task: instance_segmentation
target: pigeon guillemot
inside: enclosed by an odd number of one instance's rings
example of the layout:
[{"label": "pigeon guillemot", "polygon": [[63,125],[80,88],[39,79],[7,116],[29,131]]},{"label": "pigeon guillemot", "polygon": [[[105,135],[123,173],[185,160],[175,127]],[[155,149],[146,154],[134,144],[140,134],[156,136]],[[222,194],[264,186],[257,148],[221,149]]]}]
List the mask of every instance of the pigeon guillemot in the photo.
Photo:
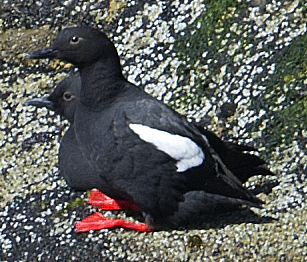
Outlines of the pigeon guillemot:
[{"label": "pigeon guillemot", "polygon": [[79,96],[81,85],[81,77],[77,74],[73,74],[68,77],[63,79],[56,87],[54,91],[48,96],[29,99],[25,102],[25,105],[32,105],[38,107],[45,107],[53,111],[69,121],[70,125],[68,129],[65,133],[61,141],[59,151],[59,167],[60,173],[64,178],[69,186],[77,190],[86,190],[89,188],[94,187],[96,181],[95,180],[97,176],[93,174],[91,166],[86,160],[81,151],[75,138],[74,125],[74,117],[77,101],[79,100]]},{"label": "pigeon guillemot", "polygon": [[[59,167],[60,173],[64,178],[68,185],[74,189],[83,191],[96,186],[97,175],[82,153],[75,138],[74,127],[73,123],[76,104],[80,97],[81,79],[78,74],[72,74],[68,77],[63,79],[56,87],[52,93],[48,96],[39,97],[26,100],[24,104],[27,106],[34,106],[40,108],[44,107],[53,111],[70,122],[70,126],[62,138],[59,150]],[[97,190],[93,189],[90,193],[88,203],[92,205],[97,206],[104,210],[119,210],[126,209],[138,212],[140,212],[139,208],[132,203],[124,200],[114,200],[107,196]],[[148,227],[141,223],[136,224],[129,221],[118,219],[105,219],[101,213],[97,212],[92,216],[83,221],[87,221],[96,217],[96,223],[98,218],[100,222],[98,230],[101,228],[101,221],[103,221],[103,227],[122,227],[134,229],[141,231],[147,231]],[[94,221],[91,221],[88,230],[83,226],[81,231],[87,231],[95,227]],[[82,222],[83,224],[88,222]]]},{"label": "pigeon guillemot", "polygon": [[[73,123],[76,105],[80,98],[81,80],[78,74],[73,74],[62,80],[56,87],[52,94],[46,97],[33,98],[26,101],[24,105],[32,105],[38,107],[45,107],[54,111],[66,119],[70,121],[70,126],[63,137],[61,143],[59,153],[59,167],[60,173],[65,179],[69,186],[77,190],[85,190],[95,187],[95,182],[97,175],[82,153],[75,138],[74,128]],[[202,133],[207,137],[210,144],[215,144],[214,148],[218,149],[217,153],[223,157],[223,160],[231,171],[239,178],[241,182],[245,182],[250,176],[261,174],[271,175],[272,174],[265,166],[263,160],[253,155],[240,153],[244,151],[254,151],[255,149],[251,147],[239,145],[229,142],[223,142],[216,137],[212,132],[205,130],[203,126],[198,123],[194,122]],[[138,207],[129,202],[121,200],[113,200],[96,190],[92,190],[89,197],[89,203],[93,205],[98,206],[102,209],[127,209],[139,211]],[[101,214],[95,213],[95,220],[99,220],[103,219],[103,227],[109,227],[118,226],[127,227],[144,231],[144,227],[141,223],[134,226],[128,221],[114,220],[103,218]],[[93,221],[92,215],[89,222],[87,219],[82,222],[77,223],[77,226],[84,223],[84,221],[88,221],[89,225],[87,225],[88,229],[92,229],[97,227]],[[242,161],[240,165],[236,165],[238,157]],[[83,224],[82,231],[86,231]],[[101,223],[99,223],[98,229],[101,228]]]},{"label": "pigeon guillemot", "polygon": [[96,181],[98,177],[94,170],[86,159],[78,145],[78,143],[75,137],[74,124],[74,117],[76,106],[80,96],[81,80],[79,74],[73,74],[68,77],[63,79],[56,87],[52,93],[48,96],[39,97],[26,100],[24,104],[27,106],[34,106],[39,108],[44,107],[53,111],[62,117],[68,120],[70,124],[61,141],[59,151],[59,167],[60,173],[64,178],[69,186],[76,190],[84,191],[95,187],[96,183],[101,181]]},{"label": "pigeon guillemot", "polygon": [[[264,162],[257,157],[247,158],[251,162],[257,159],[258,163],[245,165],[240,157],[243,153],[238,150],[237,157],[224,155],[223,144],[212,132],[202,132],[195,126],[170,108],[127,81],[122,74],[119,57],[113,44],[104,33],[94,29],[85,27],[65,28],[59,34],[50,48],[35,52],[29,55],[30,58],[55,58],[72,63],[79,68],[82,83],[80,94],[80,99],[76,104],[73,122],[74,137],[78,147],[96,175],[94,187],[113,198],[127,200],[139,207],[143,214],[146,222],[151,229],[158,229],[183,225],[196,214],[217,212],[232,209],[244,205],[260,207],[263,202],[241,185],[250,175],[246,175],[240,179],[239,175],[234,175],[235,169],[240,170],[240,166],[244,167],[245,172],[250,168],[259,167],[259,175],[264,169],[260,167]],[[271,173],[265,170],[264,174]]]}]

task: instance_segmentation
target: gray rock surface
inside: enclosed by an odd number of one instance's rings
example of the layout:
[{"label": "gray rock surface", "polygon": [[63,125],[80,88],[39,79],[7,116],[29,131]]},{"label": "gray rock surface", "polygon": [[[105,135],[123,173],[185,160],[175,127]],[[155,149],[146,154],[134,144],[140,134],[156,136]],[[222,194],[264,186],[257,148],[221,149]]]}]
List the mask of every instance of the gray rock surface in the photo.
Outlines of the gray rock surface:
[{"label": "gray rock surface", "polygon": [[[307,145],[307,53],[306,40],[307,4],[303,1],[230,1],[226,0],[210,1],[193,0],[151,1],[42,0],[32,1],[6,0],[0,2],[0,120],[0,221],[0,261],[304,261],[307,257],[306,205]],[[142,233],[119,229],[77,234],[74,230],[74,223],[92,213],[96,209],[85,204],[86,193],[72,192],[59,176],[57,166],[57,155],[60,138],[67,124],[46,110],[24,107],[23,102],[30,97],[50,93],[54,87],[70,70],[69,65],[56,61],[30,61],[25,58],[25,54],[48,45],[60,29],[66,26],[82,24],[95,26],[104,30],[114,42],[120,54],[125,74],[130,81],[142,86],[150,93],[169,104],[181,113],[206,123],[209,129],[228,140],[241,142],[258,147],[260,155],[268,162],[277,177],[254,177],[247,182],[246,186],[258,191],[260,198],[266,202],[263,209],[243,210],[201,221],[198,229]],[[109,216],[117,216],[133,219],[129,213],[105,212]],[[222,110],[227,103],[236,104],[229,116]]]}]

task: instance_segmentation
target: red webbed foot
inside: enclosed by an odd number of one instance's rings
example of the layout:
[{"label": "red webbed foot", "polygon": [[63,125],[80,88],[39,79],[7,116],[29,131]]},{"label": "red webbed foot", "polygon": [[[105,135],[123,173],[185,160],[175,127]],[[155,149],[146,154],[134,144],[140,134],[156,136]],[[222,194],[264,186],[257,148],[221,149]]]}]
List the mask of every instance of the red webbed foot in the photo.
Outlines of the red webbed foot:
[{"label": "red webbed foot", "polygon": [[148,224],[142,223],[136,223],[128,221],[121,219],[109,219],[99,212],[97,212],[92,215],[89,216],[81,221],[77,222],[75,226],[77,232],[84,232],[92,230],[98,230],[111,228],[115,227],[119,227],[136,230],[138,231],[147,232],[154,230],[147,225]]},{"label": "red webbed foot", "polygon": [[[76,223],[75,226],[77,232],[86,232],[92,230],[96,230],[107,229],[116,227],[120,227],[145,232],[152,231],[153,229],[149,227],[146,223],[137,223],[120,219],[111,219],[106,217],[99,212],[97,212]],[[126,200],[115,200],[109,197],[98,190],[94,188],[90,193],[88,203],[94,206],[97,206],[103,210],[132,210],[138,212],[142,211],[134,204]]]},{"label": "red webbed foot", "polygon": [[132,210],[137,212],[141,212],[141,210],[134,204],[126,200],[116,200],[111,198],[104,194],[100,191],[96,189],[93,189],[90,193],[88,203],[94,206],[98,206],[99,207],[103,210]]}]

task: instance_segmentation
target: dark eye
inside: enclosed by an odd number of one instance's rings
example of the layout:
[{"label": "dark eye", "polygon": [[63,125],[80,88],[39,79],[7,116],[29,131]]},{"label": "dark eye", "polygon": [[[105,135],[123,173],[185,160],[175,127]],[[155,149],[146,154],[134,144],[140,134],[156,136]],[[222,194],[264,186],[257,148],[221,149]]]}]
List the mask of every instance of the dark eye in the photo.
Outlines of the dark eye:
[{"label": "dark eye", "polygon": [[70,39],[70,43],[72,44],[76,44],[79,43],[80,38],[76,36],[72,36]]},{"label": "dark eye", "polygon": [[69,101],[73,99],[74,97],[71,93],[67,92],[64,92],[63,94],[63,98],[65,101]]}]

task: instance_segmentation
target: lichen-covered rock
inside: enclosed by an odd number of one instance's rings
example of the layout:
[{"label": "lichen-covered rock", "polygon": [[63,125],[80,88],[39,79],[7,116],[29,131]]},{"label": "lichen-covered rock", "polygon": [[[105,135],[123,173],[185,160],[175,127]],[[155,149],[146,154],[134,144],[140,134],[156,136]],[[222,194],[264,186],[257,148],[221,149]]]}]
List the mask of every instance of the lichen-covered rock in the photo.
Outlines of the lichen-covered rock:
[{"label": "lichen-covered rock", "polygon": [[[303,1],[235,1],[231,0],[205,1],[198,0],[148,1],[124,1],[120,0],[102,1],[41,1],[3,0],[1,4],[0,33],[0,159],[0,261],[245,261],[303,261],[307,255],[306,219],[307,165],[307,102],[306,98],[307,70],[306,24],[307,20],[307,4]],[[277,177],[255,177],[249,180],[246,185],[260,194],[260,198],[266,202],[263,210],[243,210],[217,217],[202,224],[201,229],[148,233],[140,233],[119,229],[80,234],[74,232],[74,223],[93,211],[91,207],[84,205],[85,193],[72,192],[58,175],[57,162],[58,145],[61,135],[67,124],[46,110],[22,106],[28,97],[50,93],[54,86],[71,70],[70,65],[56,61],[31,61],[25,58],[26,53],[47,46],[62,27],[85,24],[103,29],[114,42],[121,56],[124,72],[130,81],[145,88],[150,93],[174,107],[181,113],[209,124],[208,128],[226,139],[241,142],[259,147],[259,154],[268,161]],[[234,105],[233,110],[226,116],[222,114],[224,104]],[[130,217],[129,213],[105,212],[110,216]]]}]

